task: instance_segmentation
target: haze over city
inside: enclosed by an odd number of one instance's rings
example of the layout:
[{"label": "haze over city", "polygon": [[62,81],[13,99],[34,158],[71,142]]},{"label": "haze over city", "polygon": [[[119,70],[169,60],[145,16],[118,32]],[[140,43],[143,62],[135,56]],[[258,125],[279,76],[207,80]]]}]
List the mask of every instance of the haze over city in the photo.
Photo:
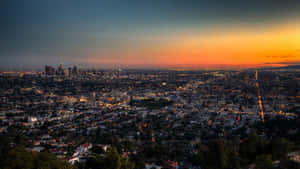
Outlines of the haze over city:
[{"label": "haze over city", "polygon": [[264,1],[259,0],[243,1],[167,0],[153,0],[149,1],[131,0],[126,1],[120,0],[88,0],[84,1],[74,0],[31,0],[27,1],[3,0],[0,6],[1,22],[0,37],[0,55],[1,61],[0,66],[5,68],[39,66],[46,64],[80,64],[97,67],[113,68],[118,67],[143,68],[198,67],[214,68],[227,67],[256,67],[296,65],[300,63],[300,27],[299,23],[300,17],[300,2],[295,0],[281,1]]}]

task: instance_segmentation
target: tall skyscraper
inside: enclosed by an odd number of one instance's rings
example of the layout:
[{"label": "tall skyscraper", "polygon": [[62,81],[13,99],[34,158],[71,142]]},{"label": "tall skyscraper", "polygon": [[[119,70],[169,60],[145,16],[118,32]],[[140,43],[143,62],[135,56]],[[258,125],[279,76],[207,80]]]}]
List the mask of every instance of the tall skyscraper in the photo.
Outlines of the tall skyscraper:
[{"label": "tall skyscraper", "polygon": [[78,76],[78,71],[77,66],[74,66],[72,70],[72,75],[76,76],[77,74]]},{"label": "tall skyscraper", "polygon": [[69,66],[68,71],[69,72],[68,76],[72,76],[72,68],[70,67]]},{"label": "tall skyscraper", "polygon": [[48,75],[55,75],[55,68],[54,68],[51,66],[46,65],[45,68],[45,74]]},{"label": "tall skyscraper", "polygon": [[63,66],[64,65],[60,64],[57,71],[57,75],[64,75],[64,71]]}]

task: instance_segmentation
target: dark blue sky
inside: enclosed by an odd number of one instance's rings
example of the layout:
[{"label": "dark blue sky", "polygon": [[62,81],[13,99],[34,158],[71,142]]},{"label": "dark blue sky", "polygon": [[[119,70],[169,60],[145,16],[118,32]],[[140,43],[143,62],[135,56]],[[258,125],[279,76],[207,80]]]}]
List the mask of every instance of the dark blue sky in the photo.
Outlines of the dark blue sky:
[{"label": "dark blue sky", "polygon": [[[10,66],[25,66],[49,64],[57,64],[62,62],[71,64],[84,63],[85,58],[89,58],[93,57],[99,60],[109,58],[113,58],[122,62],[122,58],[121,54],[114,54],[120,51],[131,51],[137,48],[145,48],[149,46],[163,45],[179,32],[190,31],[203,31],[211,29],[216,26],[224,26],[228,29],[233,25],[245,25],[257,29],[280,22],[289,18],[299,18],[300,14],[300,1],[278,0],[227,1],[181,0],[1,0],[0,5],[0,51],[1,67]],[[98,51],[97,56],[91,56],[94,51]]]}]

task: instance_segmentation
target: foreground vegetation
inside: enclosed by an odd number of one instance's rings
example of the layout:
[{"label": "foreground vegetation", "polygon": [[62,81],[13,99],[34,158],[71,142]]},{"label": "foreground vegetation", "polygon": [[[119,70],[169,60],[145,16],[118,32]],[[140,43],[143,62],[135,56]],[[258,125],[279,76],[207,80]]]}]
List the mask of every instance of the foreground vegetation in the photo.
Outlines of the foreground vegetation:
[{"label": "foreground vegetation", "polygon": [[[242,142],[239,140],[226,141],[220,140],[198,145],[198,152],[192,157],[192,161],[194,165],[199,165],[206,169],[239,169],[246,168],[251,165],[255,165],[257,169],[270,169],[274,167],[273,162],[277,160],[281,162],[280,166],[284,168],[293,168],[292,163],[287,159],[286,154],[291,151],[297,149],[294,143],[289,141],[284,138],[275,138],[269,141],[265,140],[254,133]],[[297,167],[296,165],[293,167]]]},{"label": "foreground vegetation", "polygon": [[65,161],[58,159],[55,155],[45,152],[31,152],[22,147],[14,147],[5,154],[2,154],[0,164],[1,168],[6,169],[76,169],[76,167],[70,164]]}]

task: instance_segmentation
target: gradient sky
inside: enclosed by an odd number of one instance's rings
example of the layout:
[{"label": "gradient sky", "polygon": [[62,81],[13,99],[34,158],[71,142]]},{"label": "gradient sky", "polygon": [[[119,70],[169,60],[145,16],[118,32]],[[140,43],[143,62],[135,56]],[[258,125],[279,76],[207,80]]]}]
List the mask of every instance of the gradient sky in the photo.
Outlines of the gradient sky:
[{"label": "gradient sky", "polygon": [[300,0],[253,0],[249,1],[231,0],[221,1],[205,0],[0,0],[0,56],[1,60],[0,67],[25,66],[34,66],[48,64],[56,65],[60,63],[69,64],[81,64],[102,67],[166,67],[187,66],[211,67],[223,65],[228,66],[248,67],[259,66],[300,64]]}]

